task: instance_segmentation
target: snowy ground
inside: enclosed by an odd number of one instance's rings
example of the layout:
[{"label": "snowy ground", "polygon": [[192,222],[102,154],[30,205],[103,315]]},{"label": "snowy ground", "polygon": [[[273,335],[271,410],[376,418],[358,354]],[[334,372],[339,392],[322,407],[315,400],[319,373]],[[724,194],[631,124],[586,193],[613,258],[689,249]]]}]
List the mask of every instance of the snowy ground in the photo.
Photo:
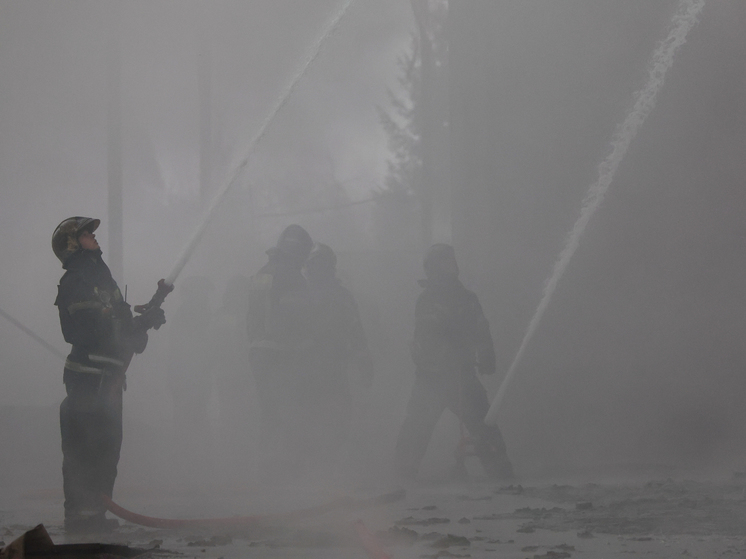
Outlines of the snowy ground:
[{"label": "snowy ground", "polygon": [[[340,508],[299,524],[270,529],[204,531],[195,529],[169,531],[144,528],[124,522],[117,533],[96,540],[150,549],[153,557],[237,558],[242,557],[273,558],[363,558],[367,556],[351,524],[360,518],[393,559],[451,557],[559,558],[672,557],[746,557],[746,479],[739,474],[726,481],[655,480],[623,484],[530,485],[501,486],[476,480],[462,483],[418,483],[407,486],[405,498],[392,503],[362,508]],[[332,490],[293,489],[288,487],[257,491],[224,489],[208,495],[190,492],[159,495],[150,490],[123,488],[116,494],[121,505],[141,514],[174,518],[266,514],[317,505],[341,497]],[[12,495],[0,504],[0,537],[6,544],[37,524],[43,523],[56,543],[74,543],[62,534],[62,493],[56,490]],[[392,490],[388,489],[360,491],[353,498],[361,499]]]}]

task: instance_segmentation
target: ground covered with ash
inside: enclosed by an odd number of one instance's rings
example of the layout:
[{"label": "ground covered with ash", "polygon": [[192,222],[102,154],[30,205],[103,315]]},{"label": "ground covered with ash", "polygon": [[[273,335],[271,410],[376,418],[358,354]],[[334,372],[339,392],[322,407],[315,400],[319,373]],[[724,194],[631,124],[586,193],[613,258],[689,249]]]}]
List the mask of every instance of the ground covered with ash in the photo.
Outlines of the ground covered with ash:
[{"label": "ground covered with ash", "polygon": [[[377,494],[391,493],[391,488],[355,493],[346,501],[328,491],[284,487],[271,490],[236,490],[213,498],[207,507],[193,496],[172,494],[159,500],[152,490],[115,495],[121,504],[141,514],[171,518],[264,514],[336,501],[341,504],[303,521],[271,523],[263,526],[216,528],[193,527],[170,530],[147,528],[124,522],[116,532],[95,540],[138,548],[148,557],[193,557],[226,559],[244,557],[271,558],[287,557],[364,558],[369,556],[354,525],[360,521],[372,538],[391,558],[491,557],[547,559],[578,557],[746,557],[746,478],[739,474],[726,481],[664,479],[630,483],[534,484],[501,485],[480,481],[457,483],[412,483],[394,499],[370,499]],[[41,522],[57,544],[94,540],[66,537],[61,526],[61,496],[53,491],[26,495],[0,506],[0,540],[6,545]],[[280,498],[267,510],[273,497]]]},{"label": "ground covered with ash", "polygon": [[578,530],[589,538],[595,533],[622,535],[649,536],[699,535],[746,536],[746,486],[742,483],[727,483],[717,484],[693,481],[669,481],[652,481],[634,486],[588,484],[579,486],[553,485],[546,487],[534,487],[512,486],[499,489],[497,493],[520,494],[553,502],[559,506],[538,508],[526,507],[516,510],[505,517],[524,520],[521,530],[528,532],[539,529],[558,531]]}]

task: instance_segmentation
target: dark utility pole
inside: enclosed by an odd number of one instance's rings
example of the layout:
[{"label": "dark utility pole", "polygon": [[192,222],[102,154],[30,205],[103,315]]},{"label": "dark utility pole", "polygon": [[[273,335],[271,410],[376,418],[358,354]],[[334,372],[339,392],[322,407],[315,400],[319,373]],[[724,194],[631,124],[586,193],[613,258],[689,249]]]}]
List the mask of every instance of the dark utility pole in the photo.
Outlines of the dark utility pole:
[{"label": "dark utility pole", "polygon": [[415,114],[419,121],[416,126],[421,135],[420,141],[421,145],[422,168],[419,178],[419,196],[421,216],[421,236],[424,249],[432,244],[433,177],[432,170],[433,165],[432,156],[432,121],[431,98],[433,81],[432,76],[432,61],[433,57],[432,46],[428,30],[429,11],[428,6],[428,0],[410,0],[418,29],[419,37],[421,68],[421,77],[419,88],[414,97],[417,107]]},{"label": "dark utility pole", "polygon": [[417,25],[419,37],[421,72],[419,90],[414,94],[416,127],[420,134],[420,142],[422,166],[416,190],[420,201],[421,219],[421,236],[424,247],[429,247],[434,241],[451,242],[450,210],[451,199],[449,175],[448,122],[447,5],[444,13],[443,2],[426,0],[410,0]]},{"label": "dark utility pole", "polygon": [[122,127],[121,104],[121,59],[119,39],[119,23],[117,3],[113,1],[110,6],[110,27],[107,48],[107,158],[108,190],[108,226],[109,236],[107,244],[107,261],[114,277],[120,281],[124,281],[123,272],[123,189],[122,166],[122,144],[121,131]]}]

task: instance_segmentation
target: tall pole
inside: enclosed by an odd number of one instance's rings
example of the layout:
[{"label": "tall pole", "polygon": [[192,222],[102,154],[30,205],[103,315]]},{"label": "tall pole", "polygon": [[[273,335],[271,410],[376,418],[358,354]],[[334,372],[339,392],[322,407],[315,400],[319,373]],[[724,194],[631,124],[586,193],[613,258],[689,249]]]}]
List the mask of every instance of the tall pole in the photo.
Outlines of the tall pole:
[{"label": "tall pole", "polygon": [[107,246],[107,261],[114,277],[123,280],[123,199],[121,117],[121,60],[119,38],[119,13],[116,0],[112,0],[109,14],[110,20],[107,49],[107,67],[106,71],[107,79],[107,138],[108,226],[109,236]]},{"label": "tall pole", "polygon": [[425,249],[434,241],[451,243],[451,192],[449,178],[449,159],[447,118],[448,110],[447,26],[448,14],[441,2],[432,3],[428,0],[410,0],[418,29],[420,49],[421,74],[418,90],[415,95],[417,127],[420,135],[420,150],[422,166],[417,185],[421,208],[421,236]]},{"label": "tall pole", "polygon": [[434,97],[432,118],[434,122],[432,129],[433,137],[432,143],[434,152],[433,159],[435,166],[432,174],[436,177],[433,207],[433,216],[432,233],[434,242],[441,242],[452,243],[452,192],[450,176],[450,149],[449,145],[450,125],[450,110],[449,103],[450,85],[449,81],[450,69],[449,59],[450,39],[449,35],[450,3],[446,2],[445,13],[439,14],[440,26],[437,31],[438,39],[434,42],[437,52],[437,61],[433,61],[433,82]]},{"label": "tall pole", "polygon": [[421,240],[423,244],[423,250],[432,244],[433,232],[433,178],[432,120],[433,66],[433,52],[431,40],[428,31],[428,23],[429,15],[428,0],[411,0],[412,8],[418,28],[420,43],[421,76],[419,89],[416,93],[415,101],[419,106],[416,112],[421,140],[421,155],[422,167],[419,176],[419,194],[421,217]]}]

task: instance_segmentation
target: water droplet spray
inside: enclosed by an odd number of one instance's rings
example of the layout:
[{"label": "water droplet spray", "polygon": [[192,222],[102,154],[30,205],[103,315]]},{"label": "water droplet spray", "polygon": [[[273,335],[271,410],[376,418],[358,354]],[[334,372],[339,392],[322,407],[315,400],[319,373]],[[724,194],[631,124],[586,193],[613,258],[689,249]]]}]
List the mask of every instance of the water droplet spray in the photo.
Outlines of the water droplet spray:
[{"label": "water droplet spray", "polygon": [[591,217],[600,205],[629,146],[655,105],[656,98],[664,83],[666,73],[671,66],[677,50],[685,43],[688,33],[697,22],[699,15],[705,4],[705,0],[680,0],[678,7],[672,19],[668,36],[656,48],[649,63],[648,78],[645,86],[635,94],[635,103],[623,122],[618,128],[611,143],[612,151],[598,166],[598,180],[590,186],[582,203],[581,214],[568,236],[564,247],[555,263],[552,273],[545,285],[542,298],[530,322],[518,351],[497,393],[485,418],[485,422],[492,425],[497,422],[497,415],[507,389],[515,375],[517,367],[529,343],[535,332],[559,282],[579,244],[580,239]]},{"label": "water droplet spray", "polygon": [[207,224],[222,200],[234,184],[241,173],[248,163],[255,149],[265,134],[269,126],[290,97],[309,66],[317,57],[325,40],[333,33],[354,0],[346,0],[334,14],[324,28],[323,32],[313,44],[296,72],[277,98],[275,103],[260,127],[248,144],[244,157],[237,165],[214,197],[191,237],[186,244],[165,281],[167,285],[172,285],[184,267],[204,234]]}]

